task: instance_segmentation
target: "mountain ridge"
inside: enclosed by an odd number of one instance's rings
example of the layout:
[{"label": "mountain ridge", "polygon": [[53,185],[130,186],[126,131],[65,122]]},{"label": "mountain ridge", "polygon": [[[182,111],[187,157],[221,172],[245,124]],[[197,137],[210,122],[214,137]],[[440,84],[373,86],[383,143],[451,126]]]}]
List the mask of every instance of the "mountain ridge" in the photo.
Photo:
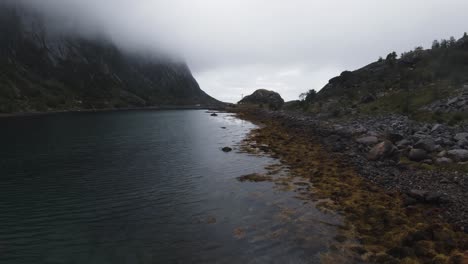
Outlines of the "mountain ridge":
[{"label": "mountain ridge", "polygon": [[216,106],[222,104],[201,90],[197,82],[186,64],[166,57],[150,57],[122,50],[110,41],[103,39],[96,39],[48,32],[39,15],[15,7],[3,5],[0,10],[0,113],[65,111],[66,110],[158,107],[162,105],[183,106],[193,105]]}]

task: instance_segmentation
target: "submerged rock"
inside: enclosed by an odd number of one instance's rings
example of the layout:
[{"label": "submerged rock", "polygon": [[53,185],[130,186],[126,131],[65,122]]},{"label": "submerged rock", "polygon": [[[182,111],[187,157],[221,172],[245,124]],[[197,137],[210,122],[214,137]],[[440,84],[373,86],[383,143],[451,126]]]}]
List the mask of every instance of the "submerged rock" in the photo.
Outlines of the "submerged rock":
[{"label": "submerged rock", "polygon": [[224,152],[231,152],[232,150],[232,148],[228,147],[223,147],[222,150]]},{"label": "submerged rock", "polygon": [[256,182],[271,181],[273,177],[265,175],[256,173],[252,173],[254,174],[250,174],[239,177],[237,179],[242,182],[248,181],[252,182]]},{"label": "submerged rock", "polygon": [[211,116],[219,116],[215,113],[212,113]]}]

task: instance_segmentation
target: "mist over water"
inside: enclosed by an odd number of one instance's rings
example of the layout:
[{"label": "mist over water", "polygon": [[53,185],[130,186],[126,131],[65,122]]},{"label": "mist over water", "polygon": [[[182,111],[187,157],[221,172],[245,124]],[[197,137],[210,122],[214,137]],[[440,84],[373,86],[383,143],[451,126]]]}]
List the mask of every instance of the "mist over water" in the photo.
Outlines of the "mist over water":
[{"label": "mist over water", "polygon": [[[294,198],[294,193],[275,190],[272,183],[243,183],[236,180],[239,176],[256,172],[262,173],[266,165],[278,163],[273,159],[238,152],[238,144],[255,125],[225,114],[213,117],[203,111],[136,111],[90,114],[62,114],[39,116],[5,118],[0,121],[0,212],[0,262],[5,263],[268,263],[315,263],[335,233],[333,225],[337,220],[335,216],[321,214],[314,207]],[[225,146],[234,146],[235,152],[223,153],[220,149]]]}]

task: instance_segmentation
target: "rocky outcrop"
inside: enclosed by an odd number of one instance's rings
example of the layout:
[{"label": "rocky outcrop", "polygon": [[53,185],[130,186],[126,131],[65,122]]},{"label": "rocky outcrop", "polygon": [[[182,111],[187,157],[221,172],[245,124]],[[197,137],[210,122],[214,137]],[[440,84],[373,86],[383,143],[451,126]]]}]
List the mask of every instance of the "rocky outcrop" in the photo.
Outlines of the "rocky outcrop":
[{"label": "rocky outcrop", "polygon": [[279,109],[283,106],[284,102],[284,101],[281,96],[277,93],[276,92],[263,89],[258,89],[260,90],[257,90],[252,94],[245,97],[240,101],[239,100],[238,104],[248,104],[263,105],[267,106],[271,109],[275,110]]},{"label": "rocky outcrop", "polygon": [[463,112],[468,112],[468,85],[464,85],[460,91],[458,95],[450,97],[446,99],[436,101],[429,105],[422,108],[424,110],[434,112],[444,113]]}]

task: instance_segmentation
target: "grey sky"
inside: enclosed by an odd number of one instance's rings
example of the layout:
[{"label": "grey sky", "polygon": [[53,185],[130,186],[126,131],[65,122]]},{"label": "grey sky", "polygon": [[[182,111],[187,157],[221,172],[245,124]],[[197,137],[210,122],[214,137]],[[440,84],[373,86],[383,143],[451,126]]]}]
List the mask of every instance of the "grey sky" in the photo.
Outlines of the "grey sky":
[{"label": "grey sky", "polygon": [[223,101],[237,102],[242,94],[246,95],[261,87],[278,91],[287,100],[297,99],[299,94],[309,89],[320,89],[330,79],[344,70],[351,70],[361,67],[394,50],[400,53],[421,45],[428,48],[434,39],[447,38],[452,35],[458,38],[468,29],[466,14],[468,1],[464,0],[391,0],[358,0],[354,1],[342,0],[174,0],[20,0],[36,8],[59,17],[65,25],[77,25],[81,31],[97,33],[103,32],[120,46],[132,49],[147,50],[162,50],[182,57],[187,61],[202,88],[211,95]]}]

